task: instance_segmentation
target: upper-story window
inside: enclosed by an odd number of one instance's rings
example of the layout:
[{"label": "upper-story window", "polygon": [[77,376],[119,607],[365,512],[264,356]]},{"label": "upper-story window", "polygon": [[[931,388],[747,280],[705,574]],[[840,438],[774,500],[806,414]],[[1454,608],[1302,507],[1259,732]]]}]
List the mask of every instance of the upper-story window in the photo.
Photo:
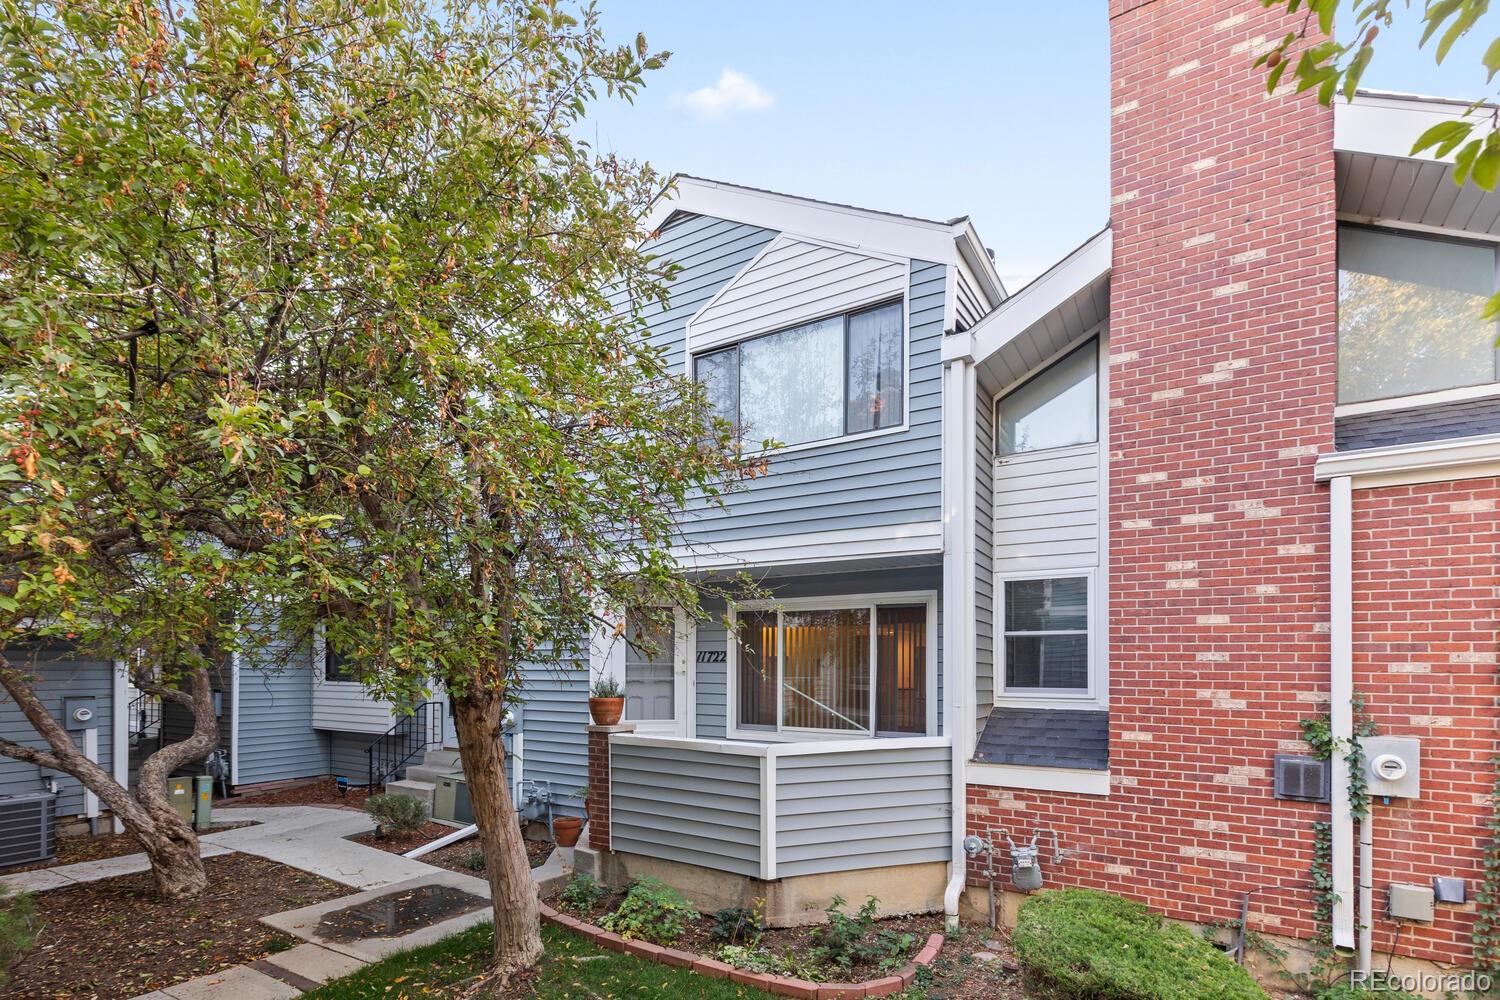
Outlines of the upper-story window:
[{"label": "upper-story window", "polygon": [[714,415],[733,423],[746,440],[773,439],[785,445],[795,445],[899,426],[904,419],[905,344],[902,302],[896,302],[828,318],[746,340],[696,357],[695,376],[704,387]]},{"label": "upper-story window", "polygon": [[1344,224],[1338,234],[1339,302],[1338,397],[1340,403],[1353,403],[1477,385],[1500,381],[1500,355],[1495,348],[1497,324],[1480,318],[1487,299],[1496,291],[1497,268],[1496,247],[1489,244]]},{"label": "upper-story window", "polygon": [[358,673],[354,665],[329,642],[325,639],[322,645],[323,661],[323,672],[324,680],[332,682],[353,682],[359,680]]},{"label": "upper-story window", "polygon": [[997,404],[996,449],[998,455],[1005,456],[1096,442],[1098,437],[1098,341],[1091,340],[1037,374],[999,400]]}]

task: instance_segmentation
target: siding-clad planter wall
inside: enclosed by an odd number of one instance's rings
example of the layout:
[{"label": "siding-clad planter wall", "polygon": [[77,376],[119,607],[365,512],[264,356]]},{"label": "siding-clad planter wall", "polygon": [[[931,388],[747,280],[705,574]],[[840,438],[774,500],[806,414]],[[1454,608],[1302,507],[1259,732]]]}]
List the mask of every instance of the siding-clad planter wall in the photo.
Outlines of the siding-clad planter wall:
[{"label": "siding-clad planter wall", "polygon": [[579,816],[584,815],[584,799],[572,794],[587,784],[587,726],[589,722],[587,706],[589,675],[585,661],[569,660],[560,665],[525,664],[522,669],[523,684],[520,723],[523,739],[521,765],[523,778],[548,782],[553,799],[553,811],[557,814]]},{"label": "siding-clad planter wall", "polygon": [[947,746],[822,753],[780,757],[776,763],[776,837],[777,875],[788,876],[949,860],[952,829],[950,786],[951,752]]}]

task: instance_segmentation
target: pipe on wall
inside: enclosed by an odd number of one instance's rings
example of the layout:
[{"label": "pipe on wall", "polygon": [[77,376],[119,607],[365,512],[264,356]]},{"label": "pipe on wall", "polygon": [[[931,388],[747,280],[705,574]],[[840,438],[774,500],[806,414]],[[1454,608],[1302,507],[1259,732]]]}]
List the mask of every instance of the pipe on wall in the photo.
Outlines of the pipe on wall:
[{"label": "pipe on wall", "polygon": [[1330,479],[1330,727],[1335,749],[1332,756],[1330,858],[1335,899],[1332,908],[1332,940],[1335,947],[1350,948],[1355,947],[1353,819],[1349,791],[1349,773],[1346,755],[1342,750],[1353,737],[1352,588],[1352,479],[1345,476]]}]

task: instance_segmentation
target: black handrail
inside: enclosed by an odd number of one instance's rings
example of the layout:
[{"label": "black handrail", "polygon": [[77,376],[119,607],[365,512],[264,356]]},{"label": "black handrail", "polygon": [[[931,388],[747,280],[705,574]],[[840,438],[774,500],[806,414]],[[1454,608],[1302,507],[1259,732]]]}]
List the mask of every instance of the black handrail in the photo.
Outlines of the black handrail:
[{"label": "black handrail", "polygon": [[158,696],[143,692],[130,702],[127,716],[128,736],[137,742],[145,738],[153,727],[160,731],[162,710],[161,701]]},{"label": "black handrail", "polygon": [[427,701],[417,705],[409,715],[403,715],[366,748],[368,788],[372,791],[377,787],[382,787],[414,759],[442,741],[442,701]]}]

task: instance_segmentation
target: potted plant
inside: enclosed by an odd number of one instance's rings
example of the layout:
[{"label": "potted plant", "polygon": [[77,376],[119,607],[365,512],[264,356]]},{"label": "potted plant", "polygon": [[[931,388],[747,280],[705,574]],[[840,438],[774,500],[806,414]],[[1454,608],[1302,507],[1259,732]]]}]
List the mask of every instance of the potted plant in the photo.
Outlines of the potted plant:
[{"label": "potted plant", "polygon": [[624,688],[614,676],[603,676],[593,683],[588,704],[591,717],[595,725],[612,726],[619,722],[624,710]]},{"label": "potted plant", "polygon": [[570,848],[575,847],[580,837],[583,824],[582,818],[570,816],[554,816],[552,822],[552,833],[555,845],[559,847]]}]

